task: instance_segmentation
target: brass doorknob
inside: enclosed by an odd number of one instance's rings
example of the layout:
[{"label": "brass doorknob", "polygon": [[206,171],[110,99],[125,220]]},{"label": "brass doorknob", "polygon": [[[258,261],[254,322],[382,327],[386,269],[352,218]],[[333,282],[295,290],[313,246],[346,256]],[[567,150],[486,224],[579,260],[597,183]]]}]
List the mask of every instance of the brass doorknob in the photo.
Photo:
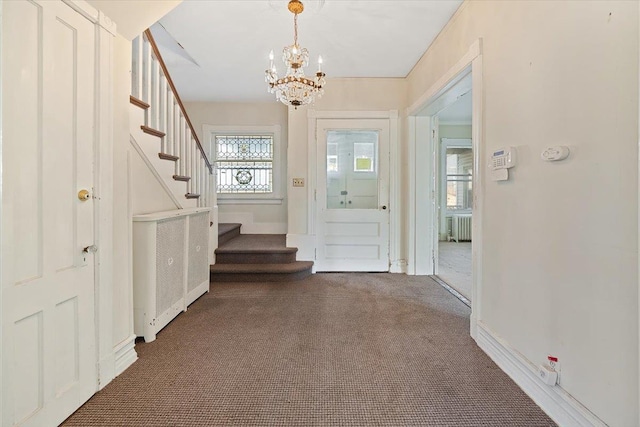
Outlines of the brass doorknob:
[{"label": "brass doorknob", "polygon": [[78,192],[78,199],[82,201],[86,201],[90,199],[91,196],[90,195],[89,191],[85,189],[83,189]]}]

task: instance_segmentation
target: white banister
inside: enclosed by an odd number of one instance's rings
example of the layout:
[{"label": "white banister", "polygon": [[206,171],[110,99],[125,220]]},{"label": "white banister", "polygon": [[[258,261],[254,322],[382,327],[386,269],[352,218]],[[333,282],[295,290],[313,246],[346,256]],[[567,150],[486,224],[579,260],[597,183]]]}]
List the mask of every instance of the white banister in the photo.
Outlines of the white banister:
[{"label": "white banister", "polygon": [[164,140],[164,144],[163,148],[164,152],[168,154],[172,154],[173,136],[173,120],[175,104],[173,93],[167,85],[166,90],[166,105],[167,105],[165,117],[166,127],[166,136]]},{"label": "white banister", "polygon": [[[150,99],[151,73],[152,56],[151,51],[152,51],[151,46],[145,35],[142,42],[143,49],[142,56],[143,54],[142,63],[142,101],[149,103]],[[147,113],[147,121],[148,119],[148,111]]]},{"label": "white banister", "polygon": [[163,133],[159,150],[161,159],[174,161],[176,176],[189,178],[186,182],[186,194],[199,195],[197,206],[206,207],[212,198],[210,194],[212,167],[202,146],[173,83],[151,32],[148,30],[132,41],[132,58],[131,89],[132,103],[145,109],[144,125],[151,129],[142,128],[145,132],[160,136],[156,131]]},{"label": "white banister", "polygon": [[138,36],[133,40],[132,45],[132,54],[131,95],[141,100],[142,94],[141,95],[142,88],[142,36]]},{"label": "white banister", "polygon": [[[167,92],[166,88],[167,86],[165,77],[161,71],[159,71],[159,88],[158,111],[158,120],[157,129],[165,133],[166,134],[166,113],[167,107],[166,98]],[[165,153],[166,145],[166,135],[161,140],[161,151]]]},{"label": "white banister", "polygon": [[151,67],[151,74],[150,97],[149,101],[150,107],[150,114],[148,126],[154,129],[158,129],[159,91],[159,65],[157,60],[152,60]]},{"label": "white banister", "polygon": [[[180,110],[174,101],[173,125],[173,136],[172,149],[171,154],[175,156],[180,156],[179,150],[180,128]],[[178,172],[176,168],[176,174]]]}]

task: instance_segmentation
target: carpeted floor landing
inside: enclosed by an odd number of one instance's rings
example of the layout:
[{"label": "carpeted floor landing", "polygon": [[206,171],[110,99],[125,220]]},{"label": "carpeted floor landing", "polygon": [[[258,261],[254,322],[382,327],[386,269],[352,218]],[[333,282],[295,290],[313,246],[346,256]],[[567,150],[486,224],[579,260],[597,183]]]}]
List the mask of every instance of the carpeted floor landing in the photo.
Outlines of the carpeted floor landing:
[{"label": "carpeted floor landing", "polygon": [[212,283],[211,292],[196,302],[162,331],[154,343],[136,345],[140,360],[96,395],[65,422],[65,426],[299,426],[322,425],[353,426],[546,426],[555,425],[478,347],[469,335],[469,309],[433,281],[424,277],[384,274],[315,274],[301,282],[279,283]]}]

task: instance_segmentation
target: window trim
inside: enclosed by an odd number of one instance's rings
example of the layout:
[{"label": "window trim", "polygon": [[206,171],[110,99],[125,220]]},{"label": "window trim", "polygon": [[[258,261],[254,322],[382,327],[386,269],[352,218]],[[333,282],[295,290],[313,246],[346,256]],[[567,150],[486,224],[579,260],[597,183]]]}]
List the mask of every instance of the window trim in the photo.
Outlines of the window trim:
[{"label": "window trim", "polygon": [[469,148],[473,149],[471,138],[452,138],[442,137],[441,140],[440,161],[441,179],[441,204],[443,208],[445,216],[448,217],[455,215],[464,215],[473,213],[473,209],[456,209],[452,210],[447,208],[446,201],[446,187],[448,174],[446,172],[446,152],[447,148]]},{"label": "window trim", "polygon": [[[205,124],[203,127],[204,138],[209,141],[209,156],[212,160],[213,167],[216,168],[217,164],[215,145],[215,136],[268,135],[273,135],[272,185],[272,193],[267,193],[246,194],[228,193],[216,193],[218,204],[282,204],[283,199],[282,192],[282,173],[283,164],[281,156],[281,125],[253,126],[218,126]],[[216,183],[213,188],[215,189],[217,185]],[[215,180],[215,172],[213,175]]]}]

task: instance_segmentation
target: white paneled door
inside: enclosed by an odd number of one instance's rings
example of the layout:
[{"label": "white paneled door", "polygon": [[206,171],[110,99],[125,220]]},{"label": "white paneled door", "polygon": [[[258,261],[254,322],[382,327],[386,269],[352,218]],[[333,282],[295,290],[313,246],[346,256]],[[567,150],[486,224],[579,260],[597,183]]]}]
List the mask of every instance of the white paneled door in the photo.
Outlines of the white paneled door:
[{"label": "white paneled door", "polygon": [[317,213],[317,238],[316,271],[366,271],[385,272],[389,270],[389,119],[318,119],[317,124],[317,150],[318,166],[316,199]]},{"label": "white paneled door", "polygon": [[94,393],[97,387],[94,303],[94,232],[93,171],[95,130],[95,25],[61,1],[23,1],[3,1],[2,10],[2,105],[3,114],[2,165],[3,169],[2,222],[2,425],[54,426],[60,423]]}]

